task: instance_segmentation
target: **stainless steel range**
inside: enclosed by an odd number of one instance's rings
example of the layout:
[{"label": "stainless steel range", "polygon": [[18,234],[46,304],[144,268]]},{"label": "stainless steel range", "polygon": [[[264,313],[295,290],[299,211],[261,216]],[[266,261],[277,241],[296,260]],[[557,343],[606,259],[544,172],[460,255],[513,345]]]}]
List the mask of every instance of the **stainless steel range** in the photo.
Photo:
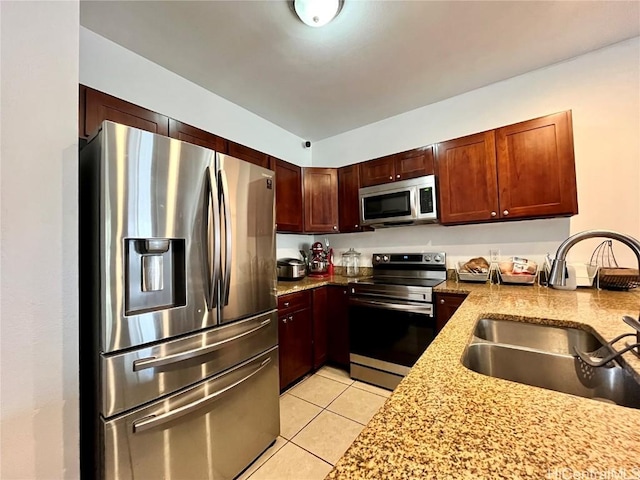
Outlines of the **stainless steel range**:
[{"label": "stainless steel range", "polygon": [[352,378],[391,389],[396,387],[435,337],[437,333],[432,296],[432,288],[446,279],[446,254],[441,253],[373,254],[373,278],[349,283],[351,293],[349,312],[350,352],[350,373]]}]

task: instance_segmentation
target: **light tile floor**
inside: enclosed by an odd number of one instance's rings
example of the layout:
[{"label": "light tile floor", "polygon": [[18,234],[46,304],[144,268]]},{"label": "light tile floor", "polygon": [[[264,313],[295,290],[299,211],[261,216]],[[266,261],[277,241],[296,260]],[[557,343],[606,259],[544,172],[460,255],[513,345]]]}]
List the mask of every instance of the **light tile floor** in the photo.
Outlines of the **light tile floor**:
[{"label": "light tile floor", "polygon": [[274,444],[241,475],[237,480],[319,480],[325,477],[371,418],[377,412],[391,392],[386,390],[350,379],[347,372],[331,367],[325,366],[280,396],[281,434]]}]

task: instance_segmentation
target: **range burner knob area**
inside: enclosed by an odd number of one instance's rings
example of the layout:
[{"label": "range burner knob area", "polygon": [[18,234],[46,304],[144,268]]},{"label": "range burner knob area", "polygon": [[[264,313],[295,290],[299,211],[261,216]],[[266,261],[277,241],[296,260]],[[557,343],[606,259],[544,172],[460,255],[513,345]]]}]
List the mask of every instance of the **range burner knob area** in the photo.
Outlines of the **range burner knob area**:
[{"label": "range burner knob area", "polygon": [[382,259],[383,259],[383,262],[387,262],[389,261],[389,257],[388,255],[384,255]]},{"label": "range burner knob area", "polygon": [[379,255],[376,255],[374,259],[376,263],[377,262],[380,262],[381,258]]},{"label": "range burner knob area", "polygon": [[438,254],[434,256],[434,261],[438,263],[441,263],[442,262],[442,258],[440,254],[439,256]]},{"label": "range burner knob area", "polygon": [[426,262],[430,262],[431,260],[431,255],[425,255],[424,257],[424,261]]}]

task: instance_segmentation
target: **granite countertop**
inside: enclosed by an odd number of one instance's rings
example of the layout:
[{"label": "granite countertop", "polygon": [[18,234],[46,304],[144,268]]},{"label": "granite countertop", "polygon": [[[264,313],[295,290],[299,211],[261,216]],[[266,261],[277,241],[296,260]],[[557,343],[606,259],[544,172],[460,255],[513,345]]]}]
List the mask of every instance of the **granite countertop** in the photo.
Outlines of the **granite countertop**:
[{"label": "granite countertop", "polygon": [[[463,304],[405,378],[339,461],[327,478],[353,479],[484,478],[640,478],[640,411],[481,375],[465,368],[460,361],[477,319],[485,316],[531,322],[572,326],[590,331],[607,341],[630,329],[620,318],[625,314],[637,316],[640,311],[640,292],[616,292],[592,290],[562,291],[535,286],[509,286],[447,282],[436,287],[434,291],[469,294]],[[640,378],[640,359],[629,353],[623,357]]]},{"label": "granite countertop", "polygon": [[323,277],[312,277],[308,276],[300,280],[288,281],[279,280],[277,284],[277,296],[280,296],[305,290],[316,288],[327,285],[347,285],[350,281],[354,281],[360,279],[367,278],[367,275],[355,277],[353,276],[348,277],[340,274],[336,274]]}]

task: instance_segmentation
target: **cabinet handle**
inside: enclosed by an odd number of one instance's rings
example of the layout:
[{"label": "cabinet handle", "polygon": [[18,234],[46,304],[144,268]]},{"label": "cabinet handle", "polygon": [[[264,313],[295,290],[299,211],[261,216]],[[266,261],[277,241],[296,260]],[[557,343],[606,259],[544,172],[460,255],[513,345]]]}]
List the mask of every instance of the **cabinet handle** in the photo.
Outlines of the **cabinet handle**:
[{"label": "cabinet handle", "polygon": [[445,304],[445,299],[440,299],[440,304]]},{"label": "cabinet handle", "polygon": [[344,290],[343,293],[344,294],[346,295],[347,294],[347,290]]},{"label": "cabinet handle", "polygon": [[504,214],[505,216],[509,215],[509,211],[508,210],[504,210],[503,212],[503,216]]},{"label": "cabinet handle", "polygon": [[289,302],[284,302],[284,307],[287,307],[291,304]]},{"label": "cabinet handle", "polygon": [[390,175],[389,180],[393,180],[393,176],[391,176]]},{"label": "cabinet handle", "polygon": [[282,319],[283,323],[285,323],[286,325],[287,321],[287,318],[286,317]]},{"label": "cabinet handle", "polygon": [[397,174],[396,177],[398,179],[402,176],[399,174]]},{"label": "cabinet handle", "polygon": [[289,319],[290,322],[293,322],[293,318],[294,320],[293,316],[290,316]]},{"label": "cabinet handle", "polygon": [[338,229],[339,228],[335,225],[334,224],[333,229],[334,231]]},{"label": "cabinet handle", "polygon": [[494,217],[498,214],[494,211],[492,211],[490,215],[492,216],[490,217]]},{"label": "cabinet handle", "polygon": [[354,227],[357,228],[360,226],[357,224],[355,224]]}]

